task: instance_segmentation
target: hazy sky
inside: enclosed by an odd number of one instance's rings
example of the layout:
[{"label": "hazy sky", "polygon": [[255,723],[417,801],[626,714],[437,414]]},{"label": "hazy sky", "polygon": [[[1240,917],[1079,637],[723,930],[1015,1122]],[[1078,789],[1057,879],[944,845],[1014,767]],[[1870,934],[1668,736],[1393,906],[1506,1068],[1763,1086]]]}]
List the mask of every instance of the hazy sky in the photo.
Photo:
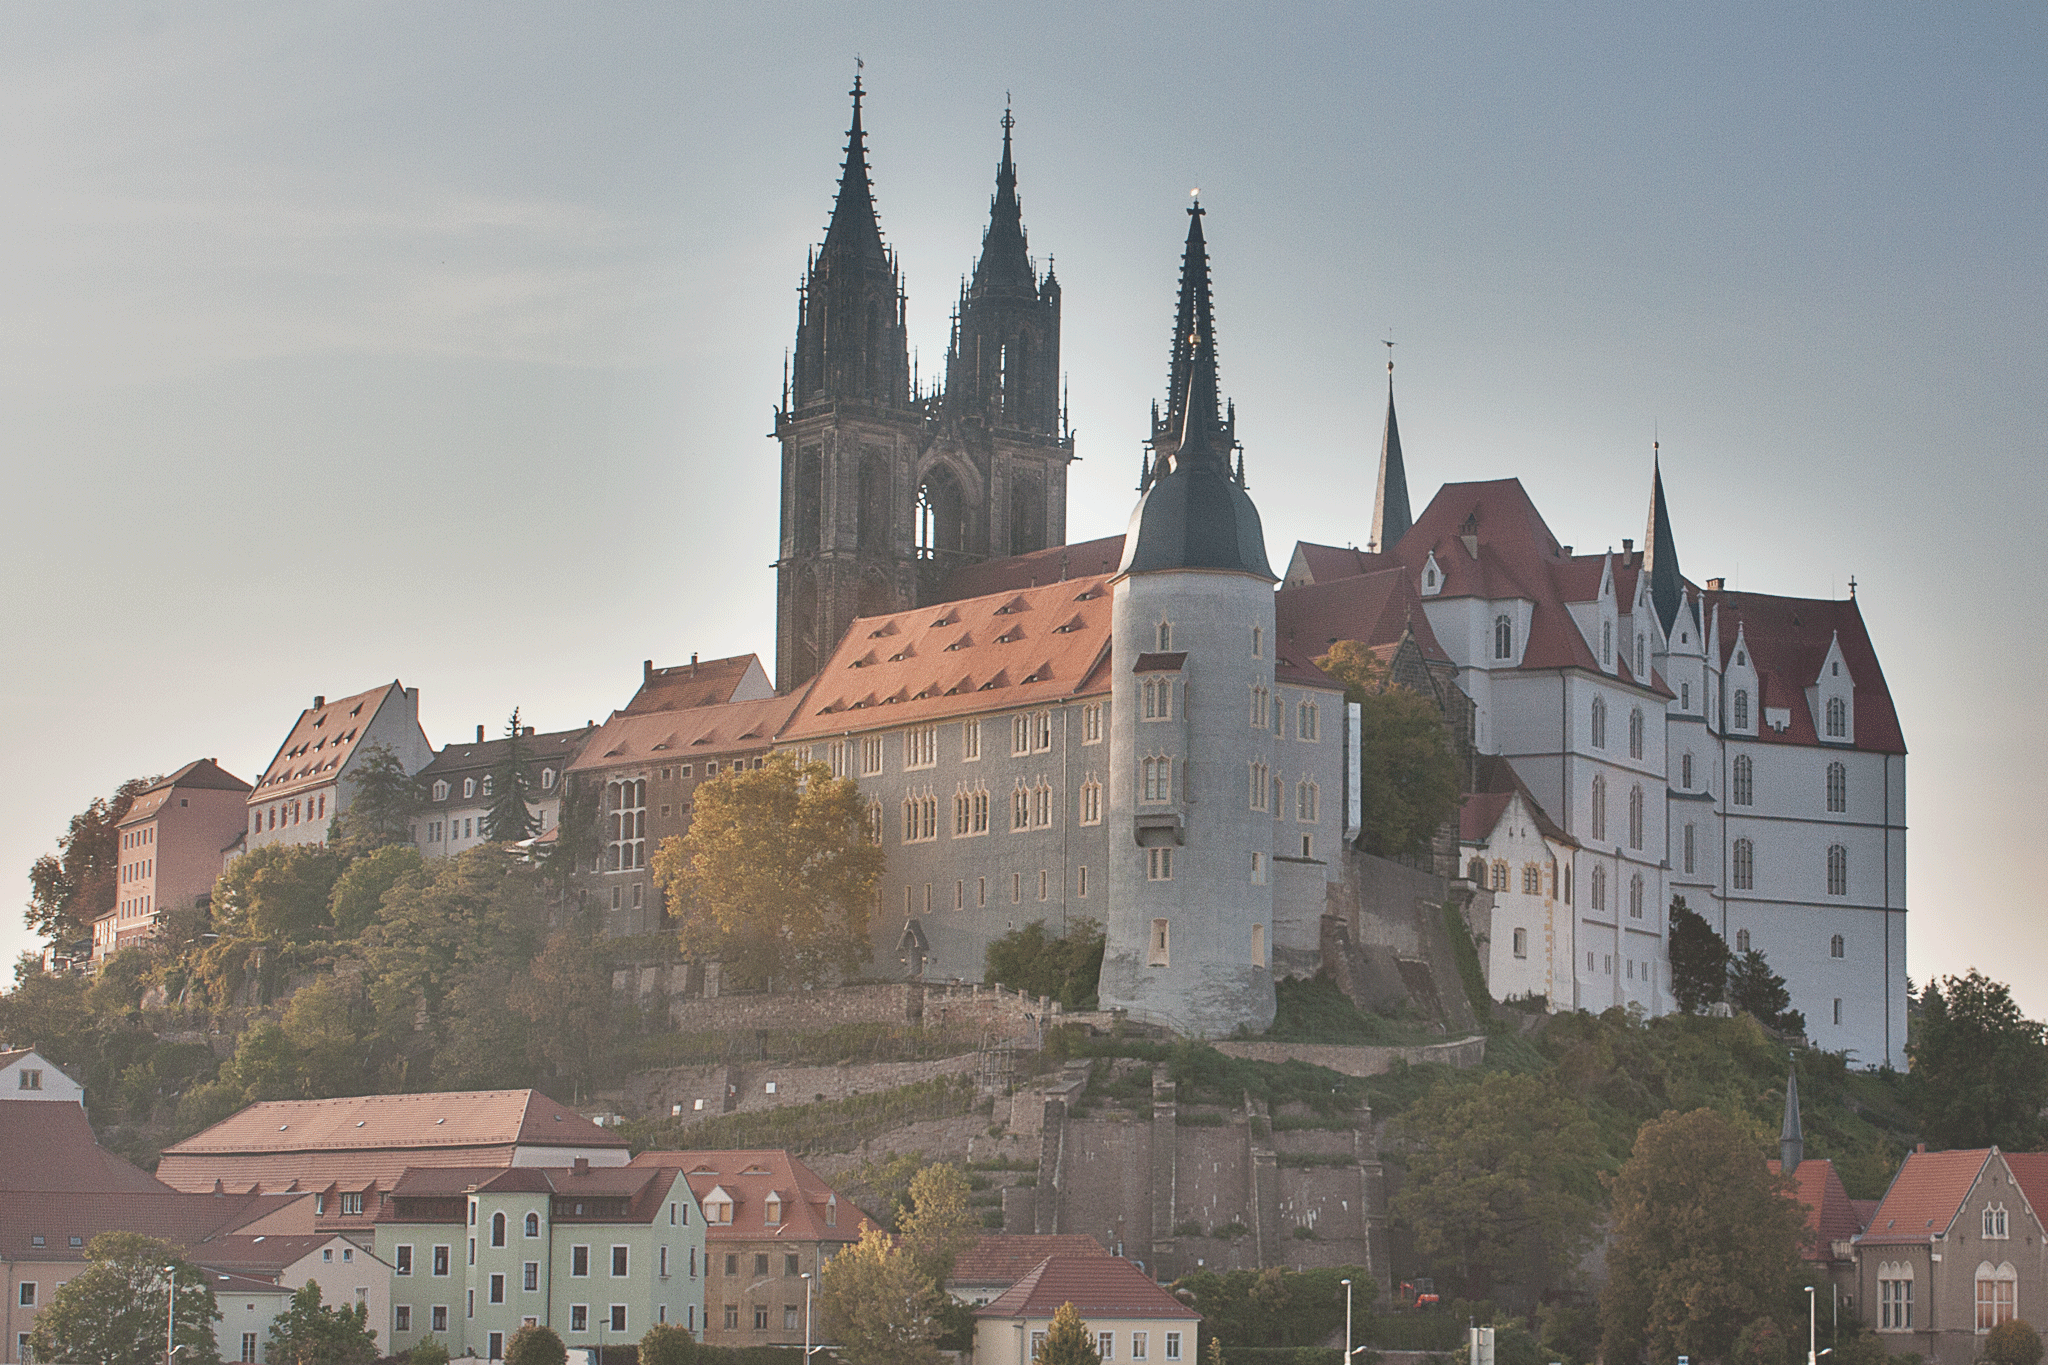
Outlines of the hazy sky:
[{"label": "hazy sky", "polygon": [[[1685,570],[1765,593],[1839,595],[1853,574],[1910,743],[1910,970],[1916,980],[1980,964],[2048,1016],[2042,877],[2029,871],[2048,736],[2031,680],[2044,679],[2044,411],[2048,411],[2048,11],[2037,5],[1388,5],[180,4],[13,4],[0,14],[0,574],[0,691],[13,760],[0,802],[0,866],[25,900],[27,867],[92,795],[205,755],[253,778],[308,700],[404,679],[437,746],[521,708],[542,729],[600,718],[632,694],[642,660],[772,650],[777,458],[769,431],[803,263],[831,208],[856,53],[866,59],[871,154],[884,236],[900,253],[925,373],[940,367],[949,301],[977,251],[1009,91],[1031,247],[1058,260],[1077,447],[1069,538],[1122,530],[1150,400],[1162,392],[1186,193],[1201,187],[1214,269],[1221,362],[1276,564],[1296,540],[1363,541],[1383,402],[1383,336],[1397,339],[1402,429],[1417,510],[1444,480],[1520,476],[1562,541],[1591,548],[1641,536],[1656,432]],[[31,944],[8,910],[0,952]]]}]

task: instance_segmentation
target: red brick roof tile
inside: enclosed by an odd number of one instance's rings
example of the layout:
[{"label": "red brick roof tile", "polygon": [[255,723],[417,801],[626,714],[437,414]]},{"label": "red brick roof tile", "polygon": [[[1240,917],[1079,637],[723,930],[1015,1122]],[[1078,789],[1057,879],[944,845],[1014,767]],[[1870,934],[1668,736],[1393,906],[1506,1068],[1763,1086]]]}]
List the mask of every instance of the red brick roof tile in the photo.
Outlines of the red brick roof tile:
[{"label": "red brick roof tile", "polygon": [[[97,1145],[84,1108],[76,1103],[48,1100],[38,1101],[0,1100],[0,1181],[0,1190],[70,1193],[170,1193],[170,1187]],[[0,1054],[0,1064],[24,1054]]]},{"label": "red brick roof tile", "polygon": [[[792,1154],[778,1149],[712,1151],[649,1151],[634,1156],[632,1167],[681,1170],[700,1205],[715,1188],[733,1197],[732,1222],[712,1223],[707,1209],[706,1235],[708,1241],[782,1239],[797,1241],[857,1241],[869,1222],[859,1209]],[[767,1224],[764,1215],[771,1192],[781,1199],[781,1223]]]},{"label": "red brick roof tile", "polygon": [[1969,1191],[1993,1155],[1990,1148],[1908,1154],[1859,1240],[1868,1244],[1894,1244],[1923,1242],[1951,1228]]},{"label": "red brick roof tile", "polygon": [[1702,598],[1703,612],[1720,611],[1721,666],[1726,667],[1740,632],[1759,677],[1758,721],[1765,706],[1789,708],[1792,724],[1782,733],[1759,722],[1758,742],[1811,745],[1819,744],[1805,690],[1819,679],[1831,642],[1838,639],[1853,683],[1853,748],[1866,751],[1904,754],[1906,750],[1899,718],[1856,600],[1790,598],[1743,592],[1709,591]]},{"label": "red brick roof tile", "polygon": [[1201,1315],[1168,1292],[1127,1259],[1121,1257],[1050,1255],[995,1300],[973,1311],[976,1318],[1035,1318],[1052,1316],[1063,1304],[1072,1303],[1082,1316],[1200,1321]]}]

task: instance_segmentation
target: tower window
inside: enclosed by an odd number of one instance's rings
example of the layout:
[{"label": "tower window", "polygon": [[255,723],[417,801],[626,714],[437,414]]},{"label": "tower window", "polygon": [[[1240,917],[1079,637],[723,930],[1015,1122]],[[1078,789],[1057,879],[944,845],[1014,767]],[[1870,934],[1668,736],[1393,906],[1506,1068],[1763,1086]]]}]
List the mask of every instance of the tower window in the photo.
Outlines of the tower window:
[{"label": "tower window", "polygon": [[1169,757],[1147,757],[1141,762],[1141,801],[1148,803],[1164,803],[1172,800],[1172,772],[1173,760]]},{"label": "tower window", "polygon": [[1159,721],[1172,719],[1173,679],[1169,677],[1146,678],[1142,685],[1142,718],[1147,721]]},{"label": "tower window", "polygon": [[[1151,922],[1147,966],[1166,967],[1170,965],[1170,930],[1169,921],[1165,918],[1154,918]],[[1165,850],[1153,850],[1160,853]]]},{"label": "tower window", "polygon": [[1640,850],[1643,846],[1645,806],[1645,796],[1643,788],[1639,784],[1631,787],[1629,798],[1629,848]]},{"label": "tower window", "polygon": [[1689,790],[1693,787],[1693,756],[1689,751],[1681,755],[1680,772],[1680,784],[1682,789]]},{"label": "tower window", "polygon": [[1845,957],[1845,937],[1839,933],[1831,937],[1829,948],[1830,958],[1841,959]]},{"label": "tower window", "polygon": [[1510,617],[1504,613],[1496,617],[1494,625],[1494,656],[1496,660],[1508,660],[1512,658],[1513,650],[1513,629]]},{"label": "tower window", "polygon": [[1173,880],[1173,849],[1169,847],[1147,848],[1147,880],[1156,881]]},{"label": "tower window", "polygon": [[1841,813],[1846,811],[1846,766],[1840,762],[1833,762],[1828,765],[1826,776],[1826,809],[1832,813]]}]

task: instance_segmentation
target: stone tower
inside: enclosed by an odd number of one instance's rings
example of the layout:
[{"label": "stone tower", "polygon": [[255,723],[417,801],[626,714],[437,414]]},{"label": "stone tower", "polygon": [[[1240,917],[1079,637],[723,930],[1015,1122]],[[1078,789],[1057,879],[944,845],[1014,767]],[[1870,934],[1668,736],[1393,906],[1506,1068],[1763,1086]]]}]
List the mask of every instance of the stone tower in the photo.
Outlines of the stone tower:
[{"label": "stone tower", "polygon": [[1049,269],[1040,277],[1026,251],[1007,110],[995,193],[980,259],[959,298],[941,387],[921,391],[908,355],[905,300],[897,259],[884,247],[876,215],[862,123],[863,91],[858,78],[839,191],[824,243],[811,255],[802,291],[796,345],[774,431],[782,456],[781,536],[777,568],[777,689],[785,692],[812,678],[854,619],[941,599],[947,574],[967,563],[1065,543],[1066,466],[1074,458],[1059,395],[1060,288]]},{"label": "stone tower", "polygon": [[1110,842],[1108,923],[1100,992],[1103,1004],[1198,1037],[1271,1024],[1275,1005],[1270,953],[1275,902],[1268,866],[1274,846],[1273,819],[1246,801],[1247,775],[1274,769],[1273,730],[1248,723],[1247,698],[1274,685],[1274,576],[1267,560],[1260,518],[1244,487],[1242,457],[1233,471],[1234,423],[1219,416],[1213,314],[1200,204],[1190,208],[1166,415],[1158,421],[1112,594]]}]

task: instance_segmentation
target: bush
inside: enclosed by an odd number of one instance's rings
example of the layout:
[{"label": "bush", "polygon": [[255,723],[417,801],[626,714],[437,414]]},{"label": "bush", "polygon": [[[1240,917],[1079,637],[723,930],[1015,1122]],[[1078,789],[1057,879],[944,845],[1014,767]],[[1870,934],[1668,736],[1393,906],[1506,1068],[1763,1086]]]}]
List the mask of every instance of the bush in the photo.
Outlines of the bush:
[{"label": "bush", "polygon": [[448,1365],[450,1355],[445,1344],[430,1336],[424,1338],[414,1346],[406,1356],[408,1365]]},{"label": "bush", "polygon": [[560,1337],[549,1326],[522,1326],[511,1337],[505,1348],[504,1365],[566,1365],[566,1349]]},{"label": "bush", "polygon": [[1984,1341],[1981,1358],[1988,1365],[2039,1365],[2043,1355],[2043,1343],[2039,1332],[2023,1319],[2014,1318],[2001,1323],[1989,1332]]}]

